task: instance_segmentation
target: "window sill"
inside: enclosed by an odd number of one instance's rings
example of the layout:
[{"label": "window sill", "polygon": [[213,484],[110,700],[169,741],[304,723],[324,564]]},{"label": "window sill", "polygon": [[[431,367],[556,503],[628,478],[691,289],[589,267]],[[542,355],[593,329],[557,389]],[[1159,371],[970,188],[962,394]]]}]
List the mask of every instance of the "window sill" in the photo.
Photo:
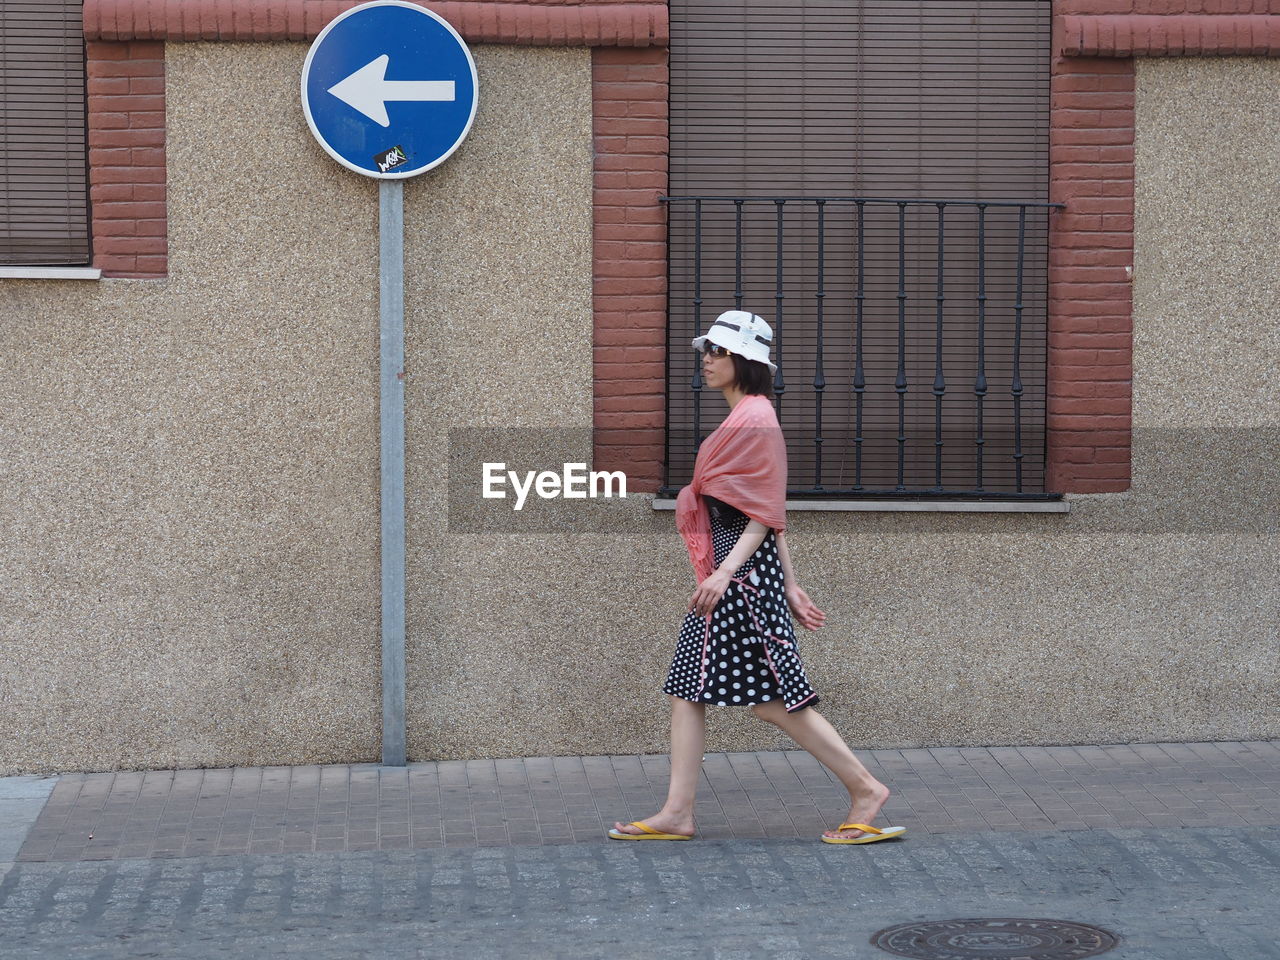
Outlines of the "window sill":
[{"label": "window sill", "polygon": [[[1069,513],[1069,504],[1067,500],[1047,501],[981,501],[947,500],[924,501],[892,500],[788,500],[785,505],[788,512],[814,511],[833,512],[871,511],[878,512],[996,512],[1019,513]],[[676,500],[668,498],[655,498],[652,505],[654,510],[675,510]]]},{"label": "window sill", "polygon": [[0,266],[0,279],[73,279],[96,280],[101,278],[101,269],[89,267],[55,267],[33,266],[14,266]]}]

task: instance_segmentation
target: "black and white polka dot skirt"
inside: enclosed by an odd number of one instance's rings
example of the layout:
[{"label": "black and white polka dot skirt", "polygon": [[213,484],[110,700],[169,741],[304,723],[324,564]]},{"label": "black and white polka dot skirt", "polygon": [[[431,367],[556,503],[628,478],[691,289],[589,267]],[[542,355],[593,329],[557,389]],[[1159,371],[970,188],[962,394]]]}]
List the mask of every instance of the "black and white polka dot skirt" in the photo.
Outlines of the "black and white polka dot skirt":
[{"label": "black and white polka dot skirt", "polygon": [[[781,699],[789,713],[817,704],[820,699],[808,681],[798,652],[795,633],[783,590],[784,578],[774,531],[770,531],[754,554],[734,574],[728,588],[709,618],[690,612],[684,620],[663,692],[692,702],[721,706],[749,705]],[[749,521],[745,515],[734,511],[721,518],[713,511],[711,524],[715,561],[719,565],[732,549]]]}]

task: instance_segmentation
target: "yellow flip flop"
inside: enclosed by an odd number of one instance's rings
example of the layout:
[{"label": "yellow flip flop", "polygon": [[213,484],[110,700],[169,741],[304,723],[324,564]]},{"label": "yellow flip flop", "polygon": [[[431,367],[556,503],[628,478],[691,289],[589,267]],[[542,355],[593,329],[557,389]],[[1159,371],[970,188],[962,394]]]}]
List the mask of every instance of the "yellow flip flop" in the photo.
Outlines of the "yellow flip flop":
[{"label": "yellow flip flop", "polygon": [[692,836],[665,833],[655,830],[642,821],[635,821],[628,824],[639,828],[645,832],[641,834],[633,834],[620,832],[615,829],[609,829],[608,834],[609,838],[624,840],[667,840],[678,841],[691,840]]},{"label": "yellow flip flop", "polygon": [[864,832],[863,836],[848,838],[834,838],[823,835],[821,838],[823,842],[834,844],[861,844],[870,843],[903,835],[907,829],[901,826],[891,827],[881,830],[862,823],[845,823],[836,828],[836,832],[853,829],[857,829]]}]

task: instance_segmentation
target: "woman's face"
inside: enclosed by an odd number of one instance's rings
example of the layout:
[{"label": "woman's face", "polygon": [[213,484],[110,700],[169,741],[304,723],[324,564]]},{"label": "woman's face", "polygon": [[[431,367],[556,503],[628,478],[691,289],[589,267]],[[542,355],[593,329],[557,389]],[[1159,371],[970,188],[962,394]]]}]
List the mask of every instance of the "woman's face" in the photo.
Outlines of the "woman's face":
[{"label": "woman's face", "polygon": [[713,353],[704,353],[702,357],[702,366],[703,380],[708,388],[722,390],[734,383],[736,374],[733,361],[730,355],[717,356]]}]

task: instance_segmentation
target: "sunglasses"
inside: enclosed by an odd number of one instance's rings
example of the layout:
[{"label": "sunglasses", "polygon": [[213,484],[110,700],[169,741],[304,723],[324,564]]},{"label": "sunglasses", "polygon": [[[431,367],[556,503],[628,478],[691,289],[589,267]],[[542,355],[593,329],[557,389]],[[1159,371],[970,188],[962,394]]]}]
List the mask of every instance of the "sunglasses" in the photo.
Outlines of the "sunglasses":
[{"label": "sunglasses", "polygon": [[722,358],[730,356],[731,351],[721,346],[707,343],[704,343],[703,352],[704,355],[709,355],[716,358]]}]

